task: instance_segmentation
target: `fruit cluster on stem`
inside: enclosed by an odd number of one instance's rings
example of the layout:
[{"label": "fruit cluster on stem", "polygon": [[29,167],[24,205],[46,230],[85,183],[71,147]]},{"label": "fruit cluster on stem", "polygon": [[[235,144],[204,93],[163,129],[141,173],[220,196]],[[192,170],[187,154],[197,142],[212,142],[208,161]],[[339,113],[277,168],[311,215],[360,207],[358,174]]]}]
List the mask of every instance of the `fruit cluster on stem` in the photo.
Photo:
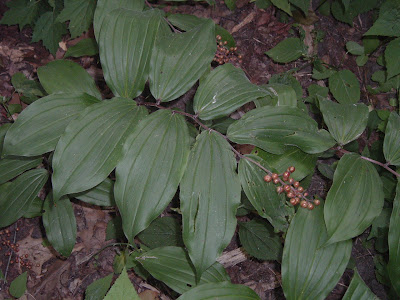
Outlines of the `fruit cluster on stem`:
[{"label": "fruit cluster on stem", "polygon": [[284,192],[289,199],[290,203],[294,206],[300,204],[301,207],[311,210],[316,206],[320,205],[320,200],[316,199],[312,201],[307,199],[308,193],[301,187],[299,182],[294,180],[290,175],[295,172],[295,166],[291,166],[282,174],[272,173],[264,176],[264,182],[271,182],[277,185],[276,191],[280,194]]},{"label": "fruit cluster on stem", "polygon": [[222,41],[222,37],[219,35],[216,36],[217,42],[217,50],[215,56],[213,60],[214,61],[221,65],[225,63],[234,63],[238,62],[240,65],[242,62],[242,56],[237,54],[237,47],[232,47],[228,48],[227,46],[228,42],[226,41]]}]

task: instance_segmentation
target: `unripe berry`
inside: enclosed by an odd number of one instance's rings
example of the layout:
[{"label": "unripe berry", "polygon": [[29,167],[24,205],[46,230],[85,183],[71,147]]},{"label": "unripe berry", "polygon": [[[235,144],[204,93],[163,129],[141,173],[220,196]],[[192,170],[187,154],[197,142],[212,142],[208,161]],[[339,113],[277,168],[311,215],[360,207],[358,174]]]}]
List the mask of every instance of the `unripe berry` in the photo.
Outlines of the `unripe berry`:
[{"label": "unripe berry", "polygon": [[276,188],[277,193],[282,193],[283,191],[283,190],[282,186],[280,186]]},{"label": "unripe berry", "polygon": [[289,192],[287,195],[287,197],[292,198],[295,196],[292,192]]},{"label": "unripe berry", "polygon": [[301,207],[306,208],[308,207],[308,203],[304,200],[303,199],[300,203]]},{"label": "unripe berry", "polygon": [[272,175],[272,179],[278,179],[278,177],[279,177],[277,173],[273,173]]},{"label": "unripe berry", "polygon": [[292,184],[296,181],[292,178],[289,178],[289,183]]},{"label": "unripe berry", "polygon": [[304,193],[304,197],[307,197],[309,195],[306,191],[306,193]]},{"label": "unripe berry", "polygon": [[298,188],[298,192],[302,193],[304,190],[304,188],[300,186]]},{"label": "unripe berry", "polygon": [[307,207],[310,211],[311,210],[315,207],[314,206],[310,201],[307,205]]},{"label": "unripe berry", "polygon": [[288,192],[291,190],[290,186],[289,185],[285,185],[284,188],[285,191]]},{"label": "unripe berry", "polygon": [[296,206],[299,202],[300,204],[300,199],[297,197],[294,198],[296,202]]},{"label": "unripe berry", "polygon": [[283,177],[287,177],[287,179],[290,175],[290,173],[286,171],[286,172],[283,173]]},{"label": "unripe berry", "polygon": [[275,184],[278,184],[279,183],[279,179],[277,178],[273,180],[274,185]]},{"label": "unripe berry", "polygon": [[296,198],[291,198],[290,201],[290,202],[294,207],[297,203]]},{"label": "unripe berry", "polygon": [[296,182],[294,182],[293,186],[296,188],[298,188],[300,184],[297,180]]},{"label": "unripe berry", "polygon": [[320,200],[319,199],[315,199],[314,202],[314,203],[316,206],[320,205]]},{"label": "unripe berry", "polygon": [[289,170],[290,174],[291,173],[295,172],[295,167],[294,166],[290,166],[288,170]]},{"label": "unripe berry", "polygon": [[265,175],[264,177],[264,181],[269,182],[273,181],[272,180],[272,177],[269,175]]}]

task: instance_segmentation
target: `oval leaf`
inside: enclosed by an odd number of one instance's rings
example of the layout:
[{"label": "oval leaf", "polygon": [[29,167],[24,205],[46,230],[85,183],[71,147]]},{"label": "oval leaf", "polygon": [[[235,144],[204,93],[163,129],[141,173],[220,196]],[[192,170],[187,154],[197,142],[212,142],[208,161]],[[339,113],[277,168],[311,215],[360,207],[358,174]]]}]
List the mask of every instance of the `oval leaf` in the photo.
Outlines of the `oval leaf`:
[{"label": "oval leaf", "polygon": [[391,112],[386,128],[385,133],[385,137],[383,146],[383,150],[386,161],[393,165],[400,166],[400,146],[399,148],[400,142],[400,116],[395,112]]},{"label": "oval leaf", "polygon": [[184,246],[182,238],[180,222],[176,218],[172,217],[161,217],[163,218],[158,218],[151,223],[149,227],[148,227],[138,235],[139,239],[147,246],[151,249],[159,247],[168,246]]},{"label": "oval leaf", "polygon": [[[181,294],[189,290],[196,285],[196,277],[194,268],[186,251],[182,248],[169,246],[154,249],[136,258],[151,275],[158,280],[162,281],[175,291]],[[222,265],[216,262],[212,266],[207,269],[202,275],[200,279],[199,284],[211,283],[229,281],[229,277]]]},{"label": "oval leaf", "polygon": [[64,58],[71,57],[92,56],[98,54],[98,46],[95,39],[93,38],[86,38],[79,41],[79,42],[72,46],[68,48],[64,56]]},{"label": "oval leaf", "polygon": [[327,195],[326,202],[324,210],[325,214],[325,221],[329,238],[328,244],[353,238],[363,232],[381,212],[384,201],[382,182],[374,166],[369,162],[362,159],[358,154],[345,154],[340,160],[334,173],[333,184]]},{"label": "oval leaf", "polygon": [[349,261],[352,247],[351,240],[344,241],[323,247],[322,246],[327,239],[327,234],[324,223],[323,209],[322,205],[309,212],[307,209],[299,208],[291,223],[286,237],[282,261],[282,285],[286,299],[303,299],[324,300],[338,282],[344,271]]},{"label": "oval leaf", "polygon": [[127,141],[124,147],[124,154],[123,158],[116,167],[116,181],[114,191],[116,202],[122,217],[124,232],[129,241],[133,242],[136,235],[149,226],[152,221],[164,210],[175,194],[185,168],[190,147],[190,139],[188,129],[184,118],[180,115],[167,110],[159,110],[143,120],[137,127]]},{"label": "oval leaf", "polygon": [[56,204],[53,202],[52,195],[48,194],[44,203],[44,209],[45,211],[42,218],[44,227],[46,232],[46,236],[48,240],[57,252],[66,257],[68,257],[71,253],[75,244],[77,231],[77,226],[72,205],[69,199],[65,197],[59,200]]},{"label": "oval leaf", "polygon": [[268,165],[276,170],[278,174],[283,173],[287,170],[288,167],[293,166],[296,168],[295,172],[291,174],[291,177],[297,181],[299,181],[303,179],[307,176],[313,173],[315,168],[318,156],[312,154],[308,154],[296,147],[292,147],[288,146],[284,153],[279,155],[269,153],[259,149],[256,150],[257,154],[256,155],[268,162]]},{"label": "oval leaf", "polygon": [[107,18],[110,12],[115,9],[122,8],[126,10],[142,11],[144,7],[144,0],[133,0],[135,1],[129,0],[98,0],[97,2],[96,9],[94,15],[93,25],[96,38],[100,37],[99,36],[100,30],[104,22]]},{"label": "oval leaf", "polygon": [[5,136],[8,130],[11,126],[13,124],[9,123],[5,123],[7,124],[2,124],[0,127],[0,158],[2,155],[3,147]]},{"label": "oval leaf", "polygon": [[394,76],[398,75],[400,72],[400,58],[398,54],[400,51],[400,38],[397,38],[393,40],[386,46],[385,54],[385,58],[387,70],[387,78],[389,79]]},{"label": "oval leaf", "polygon": [[30,169],[37,167],[41,163],[42,159],[41,157],[8,157],[0,160],[0,184],[1,184],[10,180],[24,172]]},{"label": "oval leaf", "polygon": [[103,278],[97,280],[92,283],[86,288],[85,295],[85,300],[98,300],[103,299],[111,285],[112,279],[113,279],[113,275],[112,273],[107,276]]},{"label": "oval leaf", "polygon": [[281,238],[276,234],[271,226],[266,222],[258,219],[254,219],[248,222],[239,222],[240,228],[239,235],[240,241],[245,249],[247,253],[261,260],[276,260],[281,261],[283,246],[282,248]]},{"label": "oval leaf", "polygon": [[267,106],[258,108],[246,113],[242,118],[231,125],[228,129],[227,135],[230,140],[236,143],[243,144],[251,144],[261,148],[264,150],[274,154],[283,154],[285,150],[285,145],[293,145],[310,154],[323,152],[333,146],[335,142],[326,130],[318,130],[317,123],[310,117],[298,108],[284,106],[276,107]]},{"label": "oval leaf", "polygon": [[359,274],[357,270],[358,269],[355,269],[353,278],[342,300],[360,300],[358,299],[367,300],[378,300],[379,298],[374,295],[362,279]]},{"label": "oval leaf", "polygon": [[54,150],[60,137],[64,132],[68,124],[80,113],[86,108],[101,101],[87,94],[81,93],[61,93],[59,94],[54,94],[41,98],[30,105],[21,113],[16,121],[11,127],[7,133],[4,144],[4,154],[12,155],[31,156],[40,155]]},{"label": "oval leaf", "polygon": [[164,102],[170,101],[175,99],[187,92],[204,73],[210,65],[216,51],[215,34],[215,23],[211,20],[205,20],[202,24],[184,33],[169,33],[159,37],[155,45],[150,65],[150,91],[155,98]]},{"label": "oval leaf", "polygon": [[114,183],[111,179],[107,178],[102,182],[93,188],[78,194],[72,194],[71,196],[77,199],[90,204],[101,206],[116,206],[115,202],[113,190],[114,190]]},{"label": "oval leaf", "polygon": [[[261,217],[266,218],[277,230],[286,232],[288,225],[287,216],[294,214],[294,209],[286,205],[285,195],[276,193],[276,186],[272,183],[266,183],[263,179],[266,173],[253,163],[245,159],[240,159],[238,171],[241,184],[246,195],[249,200]],[[265,167],[269,168],[265,161],[259,157],[252,155],[248,157]]]},{"label": "oval leaf", "polygon": [[344,145],[358,138],[364,131],[367,125],[369,113],[368,107],[362,103],[354,104],[339,104],[326,99],[321,99],[319,102],[321,112],[322,112],[324,120],[332,136],[340,145]]},{"label": "oval leaf", "polygon": [[352,104],[358,102],[360,98],[360,85],[358,80],[356,76],[351,71],[347,70],[343,70],[335,73],[329,77],[329,86],[330,90],[335,98],[339,103],[348,104]]},{"label": "oval leaf", "polygon": [[101,183],[111,172],[122,157],[122,148],[127,136],[131,133],[136,124],[147,114],[147,110],[143,107],[138,107],[134,101],[120,98],[114,98],[114,99],[102,102],[89,107],[73,122],[68,126],[65,132],[61,137],[54,153],[53,162],[53,168],[54,172],[52,178],[54,198],[55,203],[63,195],[85,191]]},{"label": "oval leaf", "polygon": [[18,220],[28,210],[31,203],[35,198],[46,182],[48,178],[48,172],[43,169],[35,169],[26,172],[10,183],[0,195],[0,228],[8,226]]},{"label": "oval leaf", "polygon": [[293,87],[285,84],[276,83],[272,83],[264,86],[263,85],[263,89],[270,95],[267,95],[263,98],[254,100],[256,107],[271,106],[290,106],[297,107],[297,98],[296,93]]},{"label": "oval leaf", "polygon": [[38,68],[37,72],[40,82],[47,93],[49,94],[61,92],[69,93],[73,92],[82,93],[86,93],[93,96],[98,99],[101,99],[101,95],[95,84],[93,79],[82,66],[76,63],[68,60],[56,60],[50,62],[44,66]]},{"label": "oval leaf", "polygon": [[27,276],[28,276],[27,272],[24,272],[12,281],[10,285],[9,291],[12,296],[16,298],[19,298],[23,296],[26,290],[27,286]]},{"label": "oval leaf", "polygon": [[117,279],[112,287],[109,291],[106,296],[103,300],[114,300],[118,299],[131,300],[140,300],[140,299],[129,278],[126,270],[124,267],[121,274]]},{"label": "oval leaf", "polygon": [[100,57],[105,80],[115,96],[130,98],[134,98],[141,94],[149,75],[150,59],[154,44],[157,32],[163,21],[161,11],[157,10],[148,10],[144,12],[140,12],[122,8],[109,13],[98,38]]},{"label": "oval leaf", "polygon": [[389,251],[388,274],[393,287],[397,294],[400,295],[400,267],[399,269],[400,261],[400,247],[399,249],[400,241],[400,181],[398,181],[396,191],[396,196],[393,203],[393,208],[390,220],[390,223],[388,237]]},{"label": "oval leaf", "polygon": [[236,224],[235,214],[240,201],[241,190],[239,180],[235,171],[236,167],[236,161],[229,143],[221,136],[214,132],[205,131],[199,135],[190,155],[188,164],[180,186],[180,195],[183,224],[183,239],[195,268],[198,279],[207,268],[211,266],[230,242],[235,230]]},{"label": "oval leaf", "polygon": [[250,82],[243,71],[239,68],[237,68],[230,64],[226,64],[218,67],[209,73],[204,80],[202,80],[194,98],[193,108],[196,114],[198,114],[201,119],[206,120],[219,118],[230,114],[243,105],[260,97],[264,97],[266,93],[263,89],[258,87]]},{"label": "oval leaf", "polygon": [[178,300],[195,300],[218,299],[243,300],[260,300],[260,297],[251,289],[245,285],[233,284],[229,282],[222,282],[220,283],[212,283],[204,284],[192,289],[179,297]]},{"label": "oval leaf", "polygon": [[272,58],[275,62],[282,63],[287,63],[298,59],[305,53],[304,49],[304,45],[299,38],[286,38],[286,39],[277,44],[275,47],[266,52],[267,55]]}]

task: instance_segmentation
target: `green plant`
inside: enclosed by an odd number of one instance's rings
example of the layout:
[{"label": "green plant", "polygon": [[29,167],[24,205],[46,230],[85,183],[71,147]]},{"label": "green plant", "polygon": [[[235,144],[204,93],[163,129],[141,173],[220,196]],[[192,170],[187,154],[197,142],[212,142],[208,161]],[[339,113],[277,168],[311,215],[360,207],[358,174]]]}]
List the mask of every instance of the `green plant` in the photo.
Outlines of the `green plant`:
[{"label": "green plant", "polygon": [[[237,211],[259,215],[250,222],[239,223],[239,237],[245,249],[259,259],[275,259],[282,262],[282,285],[287,299],[323,299],[335,286],[349,262],[353,238],[359,235],[379,218],[386,199],[394,199],[388,235],[389,261],[386,269],[394,289],[399,294],[397,261],[399,257],[399,195],[398,172],[389,166],[400,166],[400,116],[395,112],[390,113],[385,124],[383,148],[384,162],[379,161],[365,148],[362,155],[346,150],[365,130],[373,116],[365,104],[360,103],[360,88],[356,76],[350,71],[326,69],[316,57],[306,57],[314,66],[314,78],[329,78],[329,88],[310,86],[307,101],[324,118],[324,130],[308,114],[308,107],[301,101],[302,89],[291,73],[274,75],[267,86],[252,85],[241,69],[225,64],[209,70],[217,48],[215,24],[209,20],[177,15],[168,17],[168,21],[186,32],[172,32],[161,11],[154,9],[143,10],[142,2],[131,7],[119,1],[99,0],[94,15],[94,28],[105,80],[115,97],[104,101],[93,80],[81,66],[69,60],[56,60],[38,69],[39,82],[48,96],[37,99],[24,110],[13,124],[0,127],[0,227],[8,227],[20,218],[41,215],[47,238],[56,251],[65,257],[70,255],[76,240],[76,222],[70,198],[101,206],[117,206],[121,218],[114,219],[107,229],[108,239],[123,234],[129,243],[122,243],[124,250],[115,257],[114,271],[121,274],[106,296],[111,283],[111,275],[93,283],[87,289],[87,297],[94,294],[110,299],[138,298],[127,277],[126,268],[145,278],[150,275],[166,284],[184,299],[224,296],[239,299],[259,299],[254,291],[244,286],[231,284],[224,268],[217,260],[235,232]],[[306,190],[319,158],[335,157],[335,152],[341,157],[336,166],[317,167],[334,180],[325,200],[310,196]],[[303,57],[305,50],[301,39],[291,38],[266,53],[275,60],[284,63]],[[182,215],[182,231],[178,219],[173,217],[158,218],[175,196],[179,186],[179,204],[175,211]],[[200,79],[200,83],[192,102],[184,110],[174,107],[174,101],[186,93]],[[241,106],[253,100],[257,107],[237,121],[227,117]],[[359,289],[371,293],[356,273],[348,292],[348,298]],[[43,203],[36,196],[51,176],[51,190]],[[250,144],[256,147],[251,155],[242,155],[233,144]],[[150,94],[142,94],[148,80]],[[19,89],[26,97],[32,89]],[[329,91],[338,103],[327,99]],[[395,198],[389,186],[397,189]],[[279,236],[285,236],[284,248]],[[142,243],[138,246],[135,242],[136,236]],[[32,92],[34,98],[43,96]]]}]

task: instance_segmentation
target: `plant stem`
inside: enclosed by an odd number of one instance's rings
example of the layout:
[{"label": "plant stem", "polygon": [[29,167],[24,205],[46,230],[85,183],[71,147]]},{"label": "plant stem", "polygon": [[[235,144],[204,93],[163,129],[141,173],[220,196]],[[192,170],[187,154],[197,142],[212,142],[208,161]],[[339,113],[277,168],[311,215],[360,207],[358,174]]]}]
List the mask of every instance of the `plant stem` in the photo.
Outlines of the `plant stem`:
[{"label": "plant stem", "polygon": [[[374,164],[378,165],[382,167],[397,177],[400,177],[400,174],[395,171],[389,167],[389,163],[384,164],[380,162],[364,156],[361,156],[361,158]],[[341,148],[342,147],[339,147],[335,149],[345,154],[352,153],[352,152],[346,150]]]}]

